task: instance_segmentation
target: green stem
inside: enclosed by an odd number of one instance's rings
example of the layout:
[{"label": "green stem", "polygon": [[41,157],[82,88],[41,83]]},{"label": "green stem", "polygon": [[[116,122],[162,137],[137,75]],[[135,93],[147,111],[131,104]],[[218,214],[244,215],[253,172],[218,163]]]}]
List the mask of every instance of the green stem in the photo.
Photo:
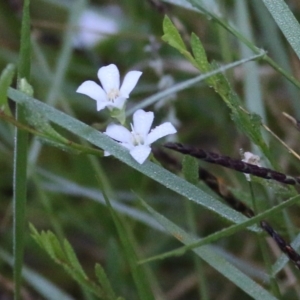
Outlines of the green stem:
[{"label": "green stem", "polygon": [[[193,260],[196,272],[197,279],[198,281],[199,299],[205,300],[209,300],[209,295],[207,286],[207,282],[206,275],[205,275],[203,262],[199,257],[194,255]],[[187,217],[188,226],[191,232],[194,234],[197,232],[195,215],[194,204],[189,201],[185,201],[186,219]]]},{"label": "green stem", "polygon": [[[24,247],[24,238],[25,218],[26,196],[27,187],[26,186],[27,160],[27,149],[28,135],[26,131],[22,131],[17,128],[15,130],[14,173],[14,177],[13,188],[14,192],[13,201],[13,243],[14,265],[15,298],[15,300],[20,299],[20,294],[22,271]],[[23,121],[24,118],[23,113],[23,109],[18,104],[16,111],[16,117],[18,121]]]},{"label": "green stem", "polygon": [[[279,288],[277,283],[276,280],[272,274],[272,265],[269,254],[268,255],[268,250],[261,234],[262,233],[258,233],[257,238],[257,239],[262,255],[267,271],[270,277],[270,282],[272,293],[279,299],[281,299],[281,296]],[[251,195],[252,204],[255,215],[256,214],[258,213],[258,210],[253,188],[251,181],[248,181]]]},{"label": "green stem", "polygon": [[[14,266],[14,282],[15,286],[14,291],[14,299],[17,300],[21,299],[20,294],[22,279],[22,273],[24,249],[25,225],[25,216],[27,184],[26,180],[27,174],[27,160],[28,138],[28,134],[27,132],[16,127],[15,132],[14,157],[13,189],[13,244]],[[21,90],[21,79],[29,79],[30,73],[30,15],[29,10],[30,0],[25,0],[24,2],[22,19],[21,38],[18,71],[18,89]],[[16,120],[20,123],[26,124],[24,109],[21,104],[16,104]]]}]

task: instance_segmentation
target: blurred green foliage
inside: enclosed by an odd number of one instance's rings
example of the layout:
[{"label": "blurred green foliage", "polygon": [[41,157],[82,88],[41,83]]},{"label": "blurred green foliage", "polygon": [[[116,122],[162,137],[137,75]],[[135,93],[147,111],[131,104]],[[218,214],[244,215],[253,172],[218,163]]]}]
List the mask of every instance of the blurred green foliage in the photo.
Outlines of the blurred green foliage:
[{"label": "blurred green foliage", "polygon": [[[94,101],[75,92],[80,83],[89,79],[98,82],[96,74],[101,66],[113,63],[118,66],[122,79],[128,70],[139,70],[144,73],[127,103],[128,110],[148,97],[171,86],[163,86],[163,80],[169,75],[175,84],[201,74],[186,58],[162,39],[164,18],[167,14],[179,32],[183,43],[190,53],[196,50],[190,43],[192,32],[200,39],[210,65],[214,66],[226,64],[243,58],[242,41],[220,25],[220,20],[231,26],[242,35],[248,38],[247,30],[252,32],[251,46],[266,50],[270,57],[298,80],[299,61],[261,0],[212,1],[202,13],[182,7],[190,3],[185,1],[129,1],[115,1],[33,0],[31,4],[31,36],[32,58],[30,83],[34,90],[34,97],[103,132],[110,121],[107,111],[97,112]],[[223,228],[229,224],[193,202],[192,209],[184,205],[187,200],[112,157],[103,158],[99,155],[65,151],[69,147],[60,147],[32,133],[29,144],[27,220],[38,230],[52,230],[59,241],[68,240],[88,278],[95,278],[94,268],[96,263],[102,266],[116,295],[120,295],[126,299],[138,299],[138,294],[127,258],[110,211],[105,204],[99,183],[105,187],[105,192],[124,222],[137,256],[141,259],[172,250],[183,245],[162,230],[138,199],[138,195],[160,214],[181,228],[193,231],[189,225],[190,213],[194,216],[195,233],[204,237]],[[165,120],[175,121],[178,132],[177,140],[236,158],[240,158],[240,149],[258,151],[245,132],[257,132],[260,121],[259,117],[246,116],[249,128],[241,132],[232,117],[232,107],[227,106],[208,79],[144,109],[156,112],[155,124],[160,124]],[[272,66],[267,59],[246,64],[255,64],[260,93],[249,84],[248,70],[242,65],[225,72],[240,108],[250,110],[246,98],[253,103],[250,113],[260,113],[254,109],[263,105],[266,117],[263,122],[294,150],[298,152],[297,138],[299,133],[282,115],[283,110],[300,119],[299,90]],[[204,262],[200,267],[206,282],[200,282],[199,269],[195,267],[193,252],[144,265],[154,299],[251,299],[248,295]],[[12,253],[12,188],[14,124],[0,114],[0,212],[1,222],[0,297],[11,297],[12,268],[10,260],[2,252]],[[245,230],[214,243],[217,252],[267,290],[269,286],[256,237],[252,232]],[[79,285],[49,258],[33,239],[26,228],[25,266],[52,284],[71,299],[95,299],[89,291]],[[10,63],[17,65],[19,52],[22,1],[0,1],[0,71],[4,70]],[[73,38],[79,33],[78,21],[82,12],[88,7],[114,22],[119,29],[114,33],[106,33],[106,22],[94,31],[103,37],[94,47],[74,47]],[[297,175],[300,171],[299,161],[271,135],[263,131],[265,155],[261,160],[275,162],[277,170],[289,174]],[[201,162],[201,166],[216,176],[243,202],[251,204],[248,185],[243,174]],[[260,208],[268,209],[294,194],[295,190],[258,180],[252,183]],[[299,207],[295,206],[273,216],[272,223],[289,241],[297,235]],[[299,299],[299,273],[290,262],[277,281],[284,299]],[[54,299],[48,289],[26,273],[23,292],[24,299]],[[45,127],[52,126],[53,134],[87,148],[93,146],[57,125],[44,122]],[[250,28],[237,27],[239,14],[246,13]],[[290,0],[290,8],[297,17],[300,13],[300,3]],[[181,172],[173,164],[169,165],[157,155],[157,160],[175,173]],[[202,181],[198,186],[221,201]],[[246,12],[236,9],[238,1],[245,1]],[[15,102],[9,101],[11,112],[15,111]],[[181,157],[169,152],[179,164]],[[295,283],[292,287],[287,284],[287,277]],[[162,149],[159,141],[153,148]],[[11,86],[16,87],[16,77]],[[271,247],[269,254],[274,261]],[[216,78],[218,84],[223,77]]]}]

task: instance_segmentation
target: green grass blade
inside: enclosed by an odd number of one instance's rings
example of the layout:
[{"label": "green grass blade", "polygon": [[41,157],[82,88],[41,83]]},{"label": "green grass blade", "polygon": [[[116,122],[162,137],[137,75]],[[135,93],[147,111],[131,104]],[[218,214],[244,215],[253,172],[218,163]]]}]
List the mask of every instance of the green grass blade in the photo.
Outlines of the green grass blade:
[{"label": "green grass blade", "polygon": [[[256,0],[248,3],[253,7],[251,7],[256,15],[256,19],[258,20],[262,35],[264,36],[264,40],[269,50],[269,52],[277,63],[284,69],[291,74],[292,73],[292,69],[288,51],[286,51],[286,45],[284,39],[281,38],[281,33],[279,28],[278,28],[271,15],[269,14],[267,9],[261,1],[262,0]],[[283,82],[291,98],[291,101],[293,105],[293,110],[297,119],[300,119],[300,112],[298,91],[299,89],[290,82],[284,78]]]},{"label": "green grass blade", "polygon": [[147,277],[143,266],[137,264],[138,260],[132,235],[125,221],[120,218],[116,213],[112,207],[110,202],[104,191],[102,191],[104,197],[109,210],[115,225],[124,250],[124,252],[128,261],[130,268],[140,299],[150,300],[154,300],[151,290],[147,281]]},{"label": "green grass blade", "polygon": [[[27,174],[28,133],[17,128],[15,130],[14,161],[13,190],[13,243],[14,265],[14,282],[15,286],[14,293],[14,300],[20,300],[20,293],[22,278],[22,273],[24,249],[25,225],[25,217],[27,184],[26,180]],[[21,33],[21,42],[18,66],[18,88],[21,89],[21,80],[25,79],[29,80],[30,72],[30,59],[31,55],[30,46],[30,11],[29,13],[30,0],[25,0],[23,6],[22,24]],[[18,122],[25,123],[24,108],[19,104],[16,105],[16,118]]]},{"label": "green grass blade", "polygon": [[[148,161],[141,165],[134,161],[126,149],[115,142],[107,136],[87,125],[37,100],[15,90],[10,88],[8,92],[10,98],[19,103],[24,103],[24,105],[30,105],[32,110],[37,110],[55,124],[59,125],[64,128],[86,140],[98,147],[110,152],[114,156],[126,164],[163,185],[188,199],[193,201],[232,222],[236,223],[240,223],[248,219],[240,213],[232,209],[201,190],[157,165],[149,161]],[[259,229],[255,226],[248,228],[255,231]]]},{"label": "green grass blade", "polygon": [[[286,201],[259,214],[255,216],[240,224],[232,225],[227,228],[223,229],[212,234],[208,236],[186,246],[183,246],[179,248],[154,257],[148,258],[141,262],[153,261],[157,259],[162,259],[176,255],[180,255],[185,253],[186,251],[191,250],[204,245],[211,243],[227,236],[229,236],[243,229],[252,224],[258,223],[260,221],[279,212],[280,212],[285,208],[289,207],[293,205],[299,201],[299,196],[295,196]],[[144,204],[144,202],[141,203]]]},{"label": "green grass blade", "polygon": [[271,14],[278,26],[297,55],[299,59],[300,57],[300,25],[299,23],[291,11],[286,3],[282,0],[262,0],[265,5]]},{"label": "green grass blade", "polygon": [[[260,83],[260,77],[259,70],[258,66],[256,62],[250,62],[252,63],[242,65],[244,77],[244,91],[246,107],[252,112],[256,113],[261,116],[265,124],[266,122],[266,114],[264,106],[262,99],[262,95]],[[241,0],[236,2],[236,6],[237,24],[243,34],[251,41],[254,39],[253,34],[253,30],[250,21],[250,14],[247,2],[245,0]],[[244,44],[240,43],[240,51],[243,57],[247,57],[252,54],[252,51],[247,47]]]},{"label": "green grass blade", "polygon": [[112,300],[117,298],[115,294],[104,270],[100,264],[96,264],[95,267],[95,273],[99,282],[101,285],[106,295],[108,300],[111,299],[113,299]]},{"label": "green grass blade", "polygon": [[[196,255],[200,257],[225,277],[232,282],[246,293],[255,299],[259,300],[264,299],[273,300],[277,299],[267,291],[231,264],[224,258],[215,252],[212,247],[208,246],[204,246],[193,250],[196,254]],[[179,227],[158,213],[149,206],[144,202],[143,203],[147,208],[150,213],[156,218],[158,222],[162,225],[176,238],[182,243],[186,245],[190,244],[196,241],[196,237],[190,235]]]},{"label": "green grass blade", "polygon": [[[38,174],[43,176],[46,180],[41,180],[41,184],[43,189],[47,192],[53,192],[68,195],[75,197],[84,197],[92,200],[100,204],[105,205],[105,201],[101,194],[100,190],[87,187],[81,186],[74,182],[68,180],[64,178],[45,171],[39,170]],[[163,227],[158,223],[148,214],[143,211],[139,210],[135,208],[122,203],[121,201],[111,200],[111,204],[114,209],[118,212],[133,219],[149,227],[159,231],[164,231]]]},{"label": "green grass blade", "polygon": [[[199,257],[194,256],[193,259],[195,271],[197,275],[197,279],[199,298],[203,300],[209,299],[208,294],[207,277],[204,270],[203,261],[198,258]],[[191,183],[197,185],[199,182],[199,174],[198,176],[199,168],[199,164],[197,160],[193,157],[188,156],[184,156],[182,163],[182,172],[186,180]],[[188,226],[190,232],[196,235],[197,231],[197,214],[195,210],[195,204],[190,201],[184,201],[184,205],[186,213],[185,213]]]}]

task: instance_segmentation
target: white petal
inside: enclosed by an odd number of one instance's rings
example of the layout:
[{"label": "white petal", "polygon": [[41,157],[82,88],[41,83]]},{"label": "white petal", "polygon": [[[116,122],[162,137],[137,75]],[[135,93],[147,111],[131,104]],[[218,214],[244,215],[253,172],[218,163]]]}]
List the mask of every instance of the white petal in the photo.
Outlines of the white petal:
[{"label": "white petal", "polygon": [[151,127],[153,122],[154,117],[154,113],[152,112],[145,112],[144,110],[138,109],[133,115],[133,128],[136,133],[138,133],[145,139],[150,130]]},{"label": "white petal", "polygon": [[177,131],[173,125],[169,122],[166,122],[154,128],[148,135],[145,141],[145,145],[149,145],[160,138],[161,138],[167,135],[176,133]]},{"label": "white petal", "polygon": [[109,136],[113,139],[122,143],[127,143],[132,144],[132,136],[129,130],[123,126],[122,125],[110,124],[104,133]]},{"label": "white petal", "polygon": [[123,81],[122,85],[120,89],[120,93],[123,97],[128,98],[129,96],[129,95],[136,85],[139,79],[142,74],[142,72],[138,71],[131,71],[127,73]]},{"label": "white petal", "polygon": [[141,164],[146,160],[149,155],[151,151],[151,148],[148,146],[143,145],[139,145],[135,147],[130,151],[131,156],[139,163]]},{"label": "white petal", "polygon": [[115,99],[113,103],[113,106],[119,109],[122,109],[124,106],[124,102],[125,104],[126,98],[124,97],[119,97]]},{"label": "white petal", "polygon": [[93,81],[85,81],[80,85],[76,91],[78,93],[84,94],[97,101],[107,101],[107,97],[105,92],[104,91],[98,84]]},{"label": "white petal", "polygon": [[114,64],[110,64],[110,65],[103,67],[102,67],[98,70],[98,74],[97,74],[102,86],[106,93],[109,93],[112,89],[117,90],[119,90],[120,84],[120,76],[118,68]]},{"label": "white petal", "polygon": [[111,105],[111,102],[109,101],[97,101],[97,111],[99,111],[105,108],[106,107]]},{"label": "white petal", "polygon": [[255,165],[260,166],[260,157],[250,152],[245,152],[244,155],[244,159],[242,161],[247,163]]}]

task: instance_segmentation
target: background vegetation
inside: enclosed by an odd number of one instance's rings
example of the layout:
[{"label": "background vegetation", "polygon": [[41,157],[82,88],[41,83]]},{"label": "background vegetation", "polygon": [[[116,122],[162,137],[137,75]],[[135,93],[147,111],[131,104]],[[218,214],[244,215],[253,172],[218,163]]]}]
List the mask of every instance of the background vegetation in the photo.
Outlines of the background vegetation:
[{"label": "background vegetation", "polygon": [[[119,67],[122,79],[128,70],[141,70],[143,74],[127,105],[129,118],[138,107],[154,111],[156,125],[168,119],[178,130],[175,140],[240,159],[240,149],[261,155],[263,165],[287,174],[299,175],[298,131],[281,113],[286,112],[300,120],[299,87],[299,64],[300,42],[299,23],[300,5],[298,1],[263,0],[209,1],[184,0],[152,1],[79,1],[30,0],[30,16],[22,11],[23,1],[0,1],[0,70],[4,70],[0,82],[1,93],[0,132],[0,228],[1,232],[0,265],[0,299],[11,299],[15,290],[15,299],[115,299],[119,296],[128,299],[298,299],[300,294],[299,270],[281,254],[277,245],[266,237],[257,225],[259,220],[266,219],[287,240],[299,245],[299,208],[296,188],[265,180],[252,178],[250,187],[243,174],[214,165],[184,157],[182,172],[179,166],[183,157],[164,149],[174,159],[171,164],[161,153],[162,142],[157,142],[153,147],[156,158],[164,167],[148,162],[141,166],[134,162],[124,149],[92,128],[103,132],[110,121],[107,111],[96,112],[95,102],[75,92],[82,82],[89,79],[97,81],[96,74],[99,67],[113,63]],[[218,178],[221,183],[239,199],[256,210],[257,218],[252,221],[227,206],[223,199],[197,178],[198,163]],[[94,29],[84,28],[102,38],[93,46],[87,46],[78,34],[83,30],[78,24],[83,11],[89,7],[106,17],[106,21]],[[207,238],[203,247],[186,252],[181,251],[168,258],[136,264],[150,257],[162,254],[195,241],[195,236]],[[220,70],[219,75],[207,78],[196,77],[215,69]],[[221,67],[234,62],[238,65],[225,71],[229,86],[223,76]],[[9,115],[5,94],[10,83],[12,88],[8,90],[9,106],[14,116]],[[114,155],[103,159],[101,149],[108,149]],[[25,76],[33,89],[33,95],[28,86],[20,81]],[[39,103],[19,92],[15,88],[46,104]],[[20,269],[23,263],[23,280],[21,285]],[[220,230],[234,226],[229,233]],[[180,177],[168,173],[165,168]],[[187,80],[197,78],[194,83]],[[183,87],[176,85],[185,82]]]}]

